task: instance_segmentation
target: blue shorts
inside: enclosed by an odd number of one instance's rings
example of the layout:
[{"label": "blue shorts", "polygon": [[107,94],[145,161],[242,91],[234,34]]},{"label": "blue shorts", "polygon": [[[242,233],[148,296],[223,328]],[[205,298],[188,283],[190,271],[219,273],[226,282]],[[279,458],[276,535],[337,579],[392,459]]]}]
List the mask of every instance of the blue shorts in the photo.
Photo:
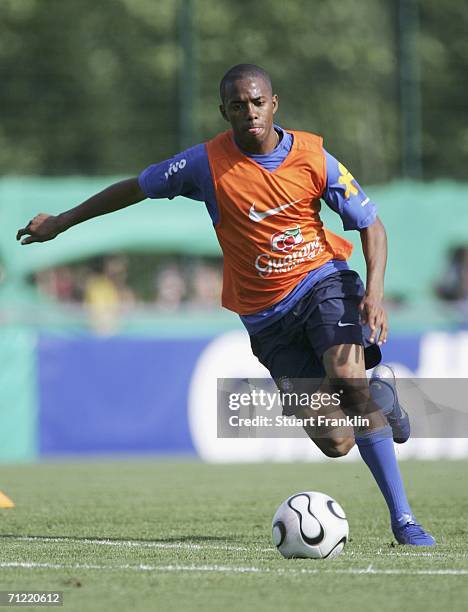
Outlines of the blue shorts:
[{"label": "blue shorts", "polygon": [[317,382],[311,392],[316,391],[325,376],[325,372],[322,362],[322,356],[330,347],[343,344],[355,344],[364,346],[365,364],[366,370],[375,367],[381,360],[381,352],[379,346],[370,342],[370,327],[361,324],[358,307],[365,293],[363,284],[358,274],[350,269],[333,273],[320,281],[282,318],[258,333],[250,337],[252,352],[267,369],[281,390],[288,390],[287,383],[289,379],[313,379]]}]

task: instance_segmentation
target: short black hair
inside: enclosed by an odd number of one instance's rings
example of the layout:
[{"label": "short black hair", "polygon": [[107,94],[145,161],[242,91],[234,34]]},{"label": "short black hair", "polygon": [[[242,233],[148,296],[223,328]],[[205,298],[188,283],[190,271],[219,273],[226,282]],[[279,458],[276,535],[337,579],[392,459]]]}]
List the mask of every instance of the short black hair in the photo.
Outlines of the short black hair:
[{"label": "short black hair", "polygon": [[262,68],[253,64],[239,64],[230,68],[224,75],[220,83],[220,93],[221,101],[224,102],[228,85],[238,80],[239,80],[251,77],[260,77],[269,87],[272,92],[272,85],[270,75]]}]

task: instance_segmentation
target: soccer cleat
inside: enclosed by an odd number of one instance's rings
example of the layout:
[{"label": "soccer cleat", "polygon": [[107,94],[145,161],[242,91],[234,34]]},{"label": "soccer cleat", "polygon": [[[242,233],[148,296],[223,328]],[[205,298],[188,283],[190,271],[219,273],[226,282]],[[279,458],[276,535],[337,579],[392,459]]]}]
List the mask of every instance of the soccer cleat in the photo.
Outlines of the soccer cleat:
[{"label": "soccer cleat", "polygon": [[396,381],[394,372],[390,366],[381,364],[374,369],[369,383],[371,396],[380,408],[386,417],[392,429],[394,442],[401,444],[407,441],[410,436],[410,423],[408,415],[399,404],[396,388]]},{"label": "soccer cleat", "polygon": [[392,530],[395,537],[399,544],[418,546],[435,546],[436,542],[432,535],[431,535],[424,530],[422,526],[412,519],[402,526],[392,525]]}]

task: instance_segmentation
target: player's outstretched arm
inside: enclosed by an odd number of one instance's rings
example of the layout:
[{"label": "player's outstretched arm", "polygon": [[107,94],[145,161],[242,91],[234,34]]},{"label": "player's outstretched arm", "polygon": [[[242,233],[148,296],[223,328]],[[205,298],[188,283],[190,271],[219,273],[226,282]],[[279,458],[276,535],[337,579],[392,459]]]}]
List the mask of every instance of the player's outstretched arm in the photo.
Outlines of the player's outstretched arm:
[{"label": "player's outstretched arm", "polygon": [[387,239],[385,229],[378,216],[374,223],[360,230],[361,241],[367,269],[366,286],[366,292],[360,306],[363,322],[367,322],[371,329],[371,341],[381,344],[386,342],[388,334],[388,324],[385,309],[383,305],[384,291],[384,279],[387,257]]},{"label": "player's outstretched arm", "polygon": [[71,227],[92,218],[116,211],[141,201],[147,197],[141,189],[137,178],[131,178],[116,183],[112,185],[75,207],[56,216],[43,213],[38,214],[23,228],[19,229],[16,236],[16,240],[21,240],[21,244],[27,244],[52,240],[59,234]]}]

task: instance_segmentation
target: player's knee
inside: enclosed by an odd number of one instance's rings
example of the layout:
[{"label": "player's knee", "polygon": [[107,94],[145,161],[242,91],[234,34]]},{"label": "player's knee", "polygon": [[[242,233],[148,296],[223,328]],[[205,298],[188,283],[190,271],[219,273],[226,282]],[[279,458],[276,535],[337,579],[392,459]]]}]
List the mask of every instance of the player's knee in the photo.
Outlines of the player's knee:
[{"label": "player's knee", "polygon": [[331,440],[325,445],[321,447],[322,452],[328,457],[333,458],[338,458],[347,455],[354,445],[354,438],[350,437],[344,437],[342,438],[338,438]]},{"label": "player's knee", "polygon": [[370,396],[368,384],[366,379],[355,378],[351,377],[334,381],[335,388],[340,388],[341,408],[353,415],[362,414],[367,414]]},{"label": "player's knee", "polygon": [[350,363],[346,363],[341,365],[335,365],[334,369],[329,373],[329,377],[334,381],[335,384],[341,383],[339,384],[347,385],[356,384],[358,380],[362,380],[365,379],[365,373],[363,373],[361,368],[358,364]]}]

